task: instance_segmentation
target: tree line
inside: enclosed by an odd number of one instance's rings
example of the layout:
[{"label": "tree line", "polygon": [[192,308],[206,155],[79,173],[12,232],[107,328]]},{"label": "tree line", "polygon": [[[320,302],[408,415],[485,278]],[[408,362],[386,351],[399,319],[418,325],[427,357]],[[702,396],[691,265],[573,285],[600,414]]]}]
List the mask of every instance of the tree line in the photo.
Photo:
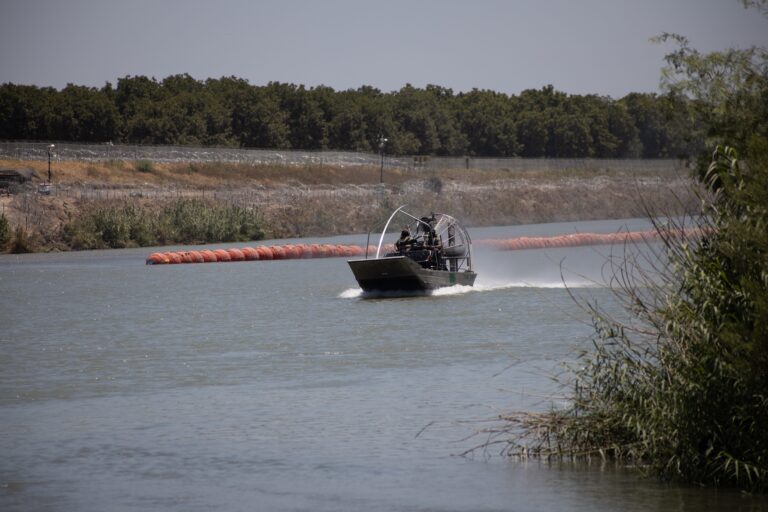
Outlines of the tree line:
[{"label": "tree line", "polygon": [[381,138],[386,137],[386,154],[415,155],[511,157],[682,158],[697,155],[703,147],[705,130],[694,104],[683,95],[671,93],[663,94],[632,93],[618,100],[598,95],[571,95],[555,90],[551,85],[513,95],[484,90],[454,93],[451,89],[431,84],[422,89],[407,84],[398,91],[387,92],[368,86],[338,92],[327,86],[312,87],[274,82],[259,87],[235,76],[201,81],[183,73],[158,80],[144,76],[127,76],[98,88],[70,84],[62,89],[8,83],[0,85],[0,140],[52,140],[76,142],[102,142],[313,150],[323,149],[376,152]]}]

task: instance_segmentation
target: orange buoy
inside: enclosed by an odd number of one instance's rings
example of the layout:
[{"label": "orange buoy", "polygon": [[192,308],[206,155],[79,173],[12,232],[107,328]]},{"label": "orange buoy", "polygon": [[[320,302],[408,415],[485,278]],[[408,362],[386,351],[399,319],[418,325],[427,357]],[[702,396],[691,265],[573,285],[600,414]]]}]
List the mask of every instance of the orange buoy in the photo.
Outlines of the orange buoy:
[{"label": "orange buoy", "polygon": [[272,250],[273,259],[278,260],[286,259],[285,258],[285,252],[283,248],[280,246],[274,245],[270,247],[271,252]]},{"label": "orange buoy", "polygon": [[169,259],[164,254],[160,253],[153,253],[148,256],[146,260],[146,264],[150,265],[155,264],[169,264]]},{"label": "orange buoy", "polygon": [[338,255],[338,252],[336,246],[331,244],[323,244],[322,246],[324,254],[324,257],[334,257]]},{"label": "orange buoy", "polygon": [[296,247],[299,253],[299,258],[305,259],[308,258],[312,258],[310,246],[307,244],[297,244]]},{"label": "orange buoy", "polygon": [[299,257],[299,253],[294,245],[290,244],[285,244],[282,248],[284,255],[284,259],[296,259]]},{"label": "orange buoy", "polygon": [[171,264],[178,264],[182,263],[182,261],[181,257],[178,253],[174,252],[168,252],[164,254],[168,257],[170,265]]},{"label": "orange buoy", "polygon": [[273,254],[271,250],[267,247],[263,246],[258,246],[255,248],[260,260],[272,260],[273,258]]},{"label": "orange buoy", "polygon": [[204,251],[200,251],[200,253],[202,257],[204,262],[208,263],[209,262],[217,262],[217,258],[213,251],[209,250],[202,250]]},{"label": "orange buoy", "polygon": [[230,255],[231,261],[245,261],[245,256],[243,252],[239,249],[235,248],[230,248],[225,250]]},{"label": "orange buoy", "polygon": [[246,260],[249,261],[255,261],[260,259],[258,252],[252,247],[245,247],[241,250],[244,255]]},{"label": "orange buoy", "polygon": [[294,244],[294,250],[297,256],[297,258],[301,259],[305,257],[305,248],[304,244]]},{"label": "orange buoy", "polygon": [[229,253],[225,250],[223,249],[217,249],[213,251],[217,258],[218,263],[219,262],[229,262],[231,261],[231,257]]},{"label": "orange buoy", "polygon": [[365,254],[365,250],[363,247],[356,245],[352,245],[348,246],[350,247],[351,256],[355,256],[357,257],[362,256]]}]

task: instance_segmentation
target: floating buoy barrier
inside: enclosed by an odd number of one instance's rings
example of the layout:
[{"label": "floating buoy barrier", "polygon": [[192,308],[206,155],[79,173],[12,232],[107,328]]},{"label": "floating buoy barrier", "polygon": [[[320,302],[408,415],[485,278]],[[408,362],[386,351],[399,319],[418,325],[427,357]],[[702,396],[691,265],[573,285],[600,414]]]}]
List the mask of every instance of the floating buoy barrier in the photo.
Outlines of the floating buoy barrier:
[{"label": "floating buoy barrier", "polygon": [[[172,252],[156,252],[149,255],[146,259],[146,265],[168,264],[228,262],[271,260],[304,259],[340,257],[361,257],[366,255],[366,247],[357,245],[331,244],[286,244],[279,245],[206,250],[176,251]],[[368,255],[376,255],[376,246],[371,245],[367,247]],[[390,252],[395,249],[391,243],[382,247],[382,251]]]},{"label": "floating buoy barrier", "polygon": [[493,247],[499,250],[518,250],[597,245],[632,244],[640,244],[658,241],[664,238],[682,237],[693,238],[701,237],[705,230],[700,228],[686,228],[684,229],[673,229],[658,231],[654,229],[642,231],[629,231],[609,233],[578,233],[545,237],[519,237],[508,239],[497,239],[481,240],[476,244]]},{"label": "floating buoy barrier", "polygon": [[543,237],[519,237],[508,239],[493,239],[478,241],[478,245],[490,246],[500,250],[518,250],[597,245],[608,245],[620,243],[639,243],[657,240],[661,237],[656,230],[607,233],[580,233]]},{"label": "floating buoy barrier", "polygon": [[[369,258],[376,254],[377,247],[373,245],[363,246],[352,244],[285,244],[279,245],[207,250],[200,250],[152,253],[146,259],[147,265],[166,264],[226,262],[272,260],[323,258],[340,257],[364,257],[367,251]],[[518,237],[506,239],[489,239],[476,242],[476,244],[501,250],[520,250],[565,247],[653,242],[661,239],[662,235],[655,230],[607,233],[579,233],[542,237]],[[696,228],[667,233],[670,236],[701,236],[702,230]],[[382,246],[382,253],[395,251],[393,243]]]}]

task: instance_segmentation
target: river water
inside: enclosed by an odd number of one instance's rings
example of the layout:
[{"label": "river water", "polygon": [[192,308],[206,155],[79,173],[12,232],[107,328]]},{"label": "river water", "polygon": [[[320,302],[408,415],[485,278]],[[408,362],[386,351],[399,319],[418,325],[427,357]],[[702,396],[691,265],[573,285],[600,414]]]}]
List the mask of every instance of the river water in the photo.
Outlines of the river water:
[{"label": "river water", "polygon": [[[765,500],[736,493],[662,484],[616,466],[559,464],[504,459],[493,448],[465,458],[457,455],[485,440],[471,434],[501,411],[543,408],[558,391],[550,376],[588,342],[590,322],[562,285],[561,268],[574,292],[612,308],[611,294],[598,283],[608,247],[498,252],[476,246],[477,285],[472,289],[452,289],[429,297],[363,298],[343,258],[145,267],[146,249],[0,257],[0,510],[7,511],[260,511],[347,511],[730,510],[766,510]],[[648,228],[641,219],[476,229],[470,231],[475,240],[500,237]],[[317,241],[365,244],[365,234]]]}]

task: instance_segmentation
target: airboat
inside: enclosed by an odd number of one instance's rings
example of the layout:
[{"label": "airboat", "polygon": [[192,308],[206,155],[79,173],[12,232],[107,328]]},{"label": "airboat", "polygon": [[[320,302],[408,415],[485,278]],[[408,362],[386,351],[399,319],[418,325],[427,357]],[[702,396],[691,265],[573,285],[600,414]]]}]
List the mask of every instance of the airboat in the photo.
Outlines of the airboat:
[{"label": "airboat", "polygon": [[[364,259],[349,260],[348,263],[360,287],[366,292],[410,291],[417,292],[457,285],[472,286],[477,275],[472,269],[471,240],[468,232],[455,218],[447,214],[433,213],[428,216],[418,217],[408,212],[401,206],[392,213],[383,228],[377,246],[367,245],[366,255]],[[397,238],[394,244],[383,242]]]}]

